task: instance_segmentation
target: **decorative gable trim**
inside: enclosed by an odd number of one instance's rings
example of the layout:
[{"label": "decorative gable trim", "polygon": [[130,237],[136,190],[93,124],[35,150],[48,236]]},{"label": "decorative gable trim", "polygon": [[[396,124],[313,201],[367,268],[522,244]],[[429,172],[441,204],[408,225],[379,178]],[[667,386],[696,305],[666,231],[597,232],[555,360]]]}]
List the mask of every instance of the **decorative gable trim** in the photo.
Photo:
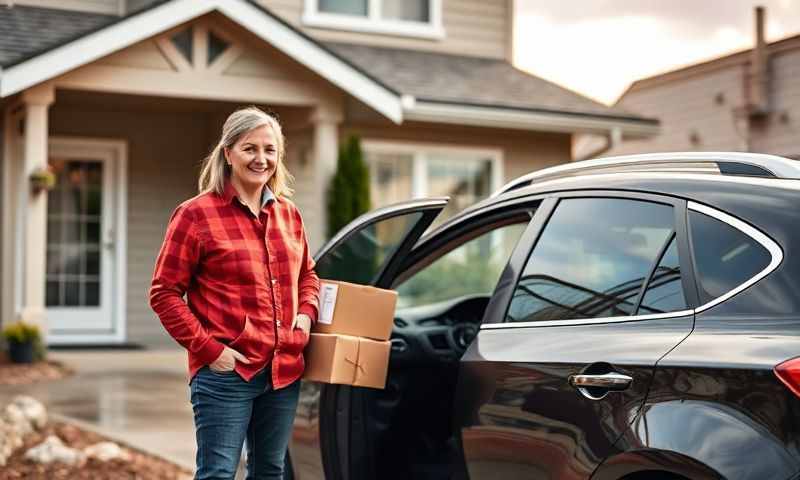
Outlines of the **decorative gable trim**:
[{"label": "decorative gable trim", "polygon": [[[358,69],[275,17],[266,10],[243,0],[175,0],[135,14],[100,30],[10,67],[0,73],[0,98],[9,96],[99,59],[105,56],[213,11],[219,12],[304,66],[398,124],[403,121],[403,112],[400,100],[400,95]],[[162,42],[158,45],[169,59],[182,54],[177,51],[164,52],[164,48],[172,50]],[[218,70],[217,61],[233,61],[224,54],[211,65]],[[179,65],[175,68],[189,68],[196,58]],[[235,58],[235,51],[229,54]],[[198,55],[205,55],[205,50]]]}]

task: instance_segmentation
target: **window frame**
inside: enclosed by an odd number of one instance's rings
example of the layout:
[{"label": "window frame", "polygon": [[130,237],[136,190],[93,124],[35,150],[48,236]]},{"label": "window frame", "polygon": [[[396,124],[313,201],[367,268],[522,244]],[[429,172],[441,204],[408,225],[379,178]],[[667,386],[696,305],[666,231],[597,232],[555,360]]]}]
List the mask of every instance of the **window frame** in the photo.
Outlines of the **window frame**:
[{"label": "window frame", "polygon": [[422,22],[385,19],[381,17],[382,0],[367,0],[367,16],[363,17],[354,15],[323,12],[319,10],[319,0],[305,0],[302,22],[305,26],[312,27],[345,30],[361,33],[383,34],[434,40],[441,40],[445,38],[445,31],[442,19],[442,0],[429,0],[429,22]]},{"label": "window frame", "polygon": [[362,149],[365,155],[365,162],[370,165],[366,157],[371,153],[382,153],[400,155],[409,155],[412,159],[412,166],[411,170],[412,180],[411,198],[425,198],[430,197],[428,177],[428,162],[435,152],[447,155],[456,155],[461,154],[465,155],[487,157],[491,163],[491,169],[490,192],[486,199],[494,192],[501,188],[503,183],[503,165],[504,159],[503,150],[499,148],[466,146],[408,142],[374,139],[367,139],[362,141]]},{"label": "window frame", "polygon": [[[497,285],[503,285],[503,291],[496,291],[481,325],[481,329],[495,329],[599,324],[688,316],[693,314],[698,305],[698,295],[688,237],[687,222],[687,200],[656,194],[609,190],[588,190],[544,195],[547,200],[542,203],[529,227],[523,234],[511,258],[509,267]],[[678,242],[678,253],[682,276],[681,280],[687,305],[685,310],[655,314],[633,315],[597,318],[552,320],[528,322],[507,322],[507,315],[515,290],[529,258],[536,246],[541,235],[560,201],[575,198],[608,198],[647,201],[673,206],[674,220],[674,234]],[[642,285],[639,297],[648,288],[650,276]],[[661,251],[654,260],[656,266],[661,259]]]}]

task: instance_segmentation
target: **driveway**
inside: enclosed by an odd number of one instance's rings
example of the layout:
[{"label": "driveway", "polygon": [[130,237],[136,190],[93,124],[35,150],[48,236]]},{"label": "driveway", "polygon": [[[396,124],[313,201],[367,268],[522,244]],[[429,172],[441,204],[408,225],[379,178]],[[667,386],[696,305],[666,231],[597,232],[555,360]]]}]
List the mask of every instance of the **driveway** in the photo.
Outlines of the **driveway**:
[{"label": "driveway", "polygon": [[61,380],[22,386],[3,387],[0,391],[0,403],[5,403],[16,394],[22,393],[30,395],[45,403],[51,413],[66,416],[84,423],[99,432],[120,440],[142,450],[155,453],[193,471],[195,450],[192,410],[188,398],[188,387],[186,375],[186,353],[182,350],[111,350],[105,351],[85,350],[49,352],[50,358],[67,364],[76,371],[75,375]]}]

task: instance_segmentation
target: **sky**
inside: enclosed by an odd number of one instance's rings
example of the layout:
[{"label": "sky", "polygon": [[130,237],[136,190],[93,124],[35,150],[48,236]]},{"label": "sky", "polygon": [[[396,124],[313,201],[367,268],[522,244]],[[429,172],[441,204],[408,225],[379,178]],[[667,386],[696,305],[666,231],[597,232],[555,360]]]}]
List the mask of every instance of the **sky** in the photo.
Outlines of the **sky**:
[{"label": "sky", "polygon": [[751,47],[754,36],[754,6],[766,6],[766,39],[772,41],[800,33],[800,0],[516,0],[516,24],[514,63],[518,67],[606,104],[613,104],[632,81]]}]

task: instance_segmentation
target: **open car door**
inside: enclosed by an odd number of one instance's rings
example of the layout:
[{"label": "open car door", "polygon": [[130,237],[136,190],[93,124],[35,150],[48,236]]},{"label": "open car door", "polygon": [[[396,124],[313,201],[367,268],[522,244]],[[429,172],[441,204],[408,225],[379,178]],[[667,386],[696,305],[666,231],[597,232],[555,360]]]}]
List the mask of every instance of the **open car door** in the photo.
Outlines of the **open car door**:
[{"label": "open car door", "polygon": [[[413,200],[377,209],[361,216],[339,231],[315,256],[317,273],[321,279],[343,281],[385,288],[409,251],[447,204],[448,197]],[[350,451],[364,451],[356,442],[363,441],[363,437],[350,434],[352,415],[359,416],[362,400],[357,387],[323,384],[303,380],[290,448],[288,474],[295,473],[302,479],[350,479],[353,462],[365,459],[351,459]],[[363,321],[370,321],[366,315]]]}]

